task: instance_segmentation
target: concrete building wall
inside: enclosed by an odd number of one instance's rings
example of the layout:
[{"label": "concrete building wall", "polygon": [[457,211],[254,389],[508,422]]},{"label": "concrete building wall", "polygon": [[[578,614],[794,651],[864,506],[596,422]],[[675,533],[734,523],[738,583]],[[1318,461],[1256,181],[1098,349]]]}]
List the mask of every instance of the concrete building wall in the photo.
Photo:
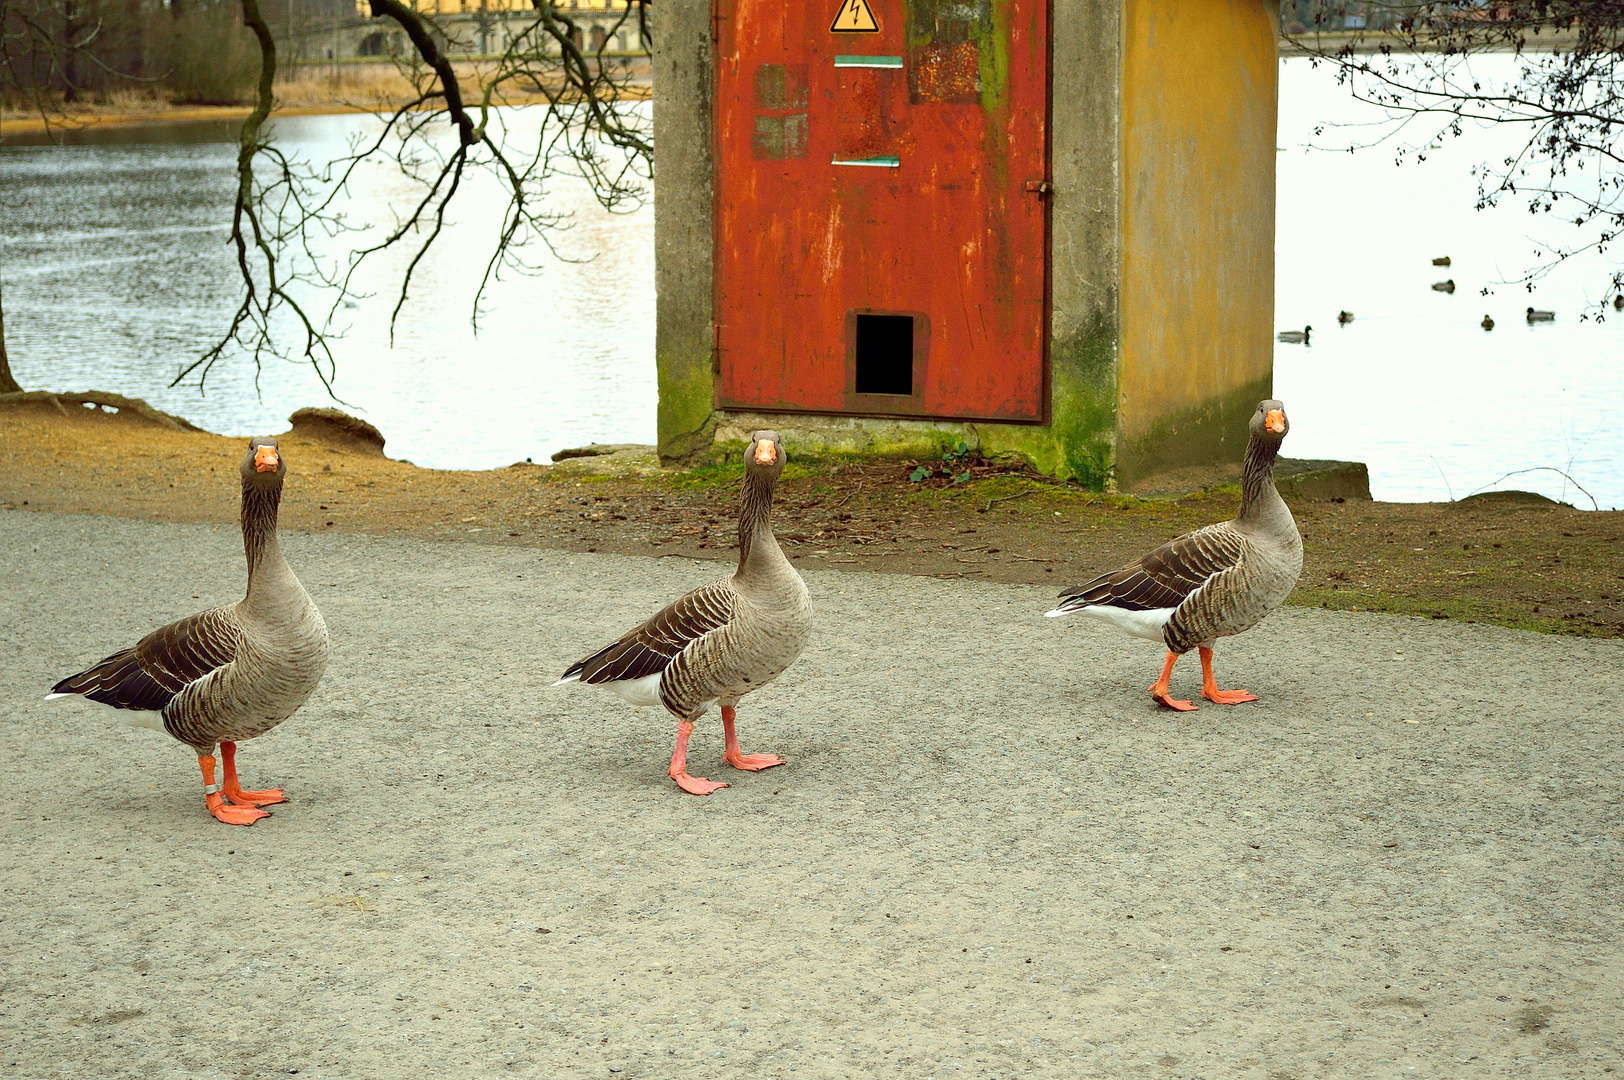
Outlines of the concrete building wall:
[{"label": "concrete building wall", "polygon": [[1246,421],[1258,400],[1271,395],[1272,369],[1278,5],[1272,0],[1205,0],[1201,3],[1125,0],[1123,21],[1122,86],[1121,352],[1119,366],[1117,478],[1123,484],[1166,467],[1238,458],[1246,439]]},{"label": "concrete building wall", "polygon": [[964,440],[990,454],[1019,452],[1043,472],[1103,487],[1168,466],[1238,456],[1250,410],[1271,385],[1277,2],[1268,0],[1054,0],[1052,16],[1049,423],[1036,425],[733,412],[713,409],[712,72],[709,0],[663,0],[655,14],[656,235],[660,454],[668,463],[690,461],[741,445],[755,427],[775,427],[801,452],[927,454]]}]

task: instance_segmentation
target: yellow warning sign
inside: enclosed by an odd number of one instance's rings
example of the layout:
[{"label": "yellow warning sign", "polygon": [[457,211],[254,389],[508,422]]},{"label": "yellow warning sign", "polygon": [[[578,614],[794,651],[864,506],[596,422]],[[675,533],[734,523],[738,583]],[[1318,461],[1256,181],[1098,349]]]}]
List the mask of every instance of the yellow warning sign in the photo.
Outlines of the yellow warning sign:
[{"label": "yellow warning sign", "polygon": [[878,33],[879,26],[867,0],[843,0],[830,27],[830,32],[843,34],[864,33]]}]

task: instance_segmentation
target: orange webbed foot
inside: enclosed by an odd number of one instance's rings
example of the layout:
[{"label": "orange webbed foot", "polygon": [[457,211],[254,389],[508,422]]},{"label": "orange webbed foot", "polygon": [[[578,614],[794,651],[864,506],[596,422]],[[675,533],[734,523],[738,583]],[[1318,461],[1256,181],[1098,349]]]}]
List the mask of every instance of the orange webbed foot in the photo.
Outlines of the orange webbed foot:
[{"label": "orange webbed foot", "polygon": [[773,754],[745,754],[735,751],[724,753],[724,760],[726,764],[736,769],[754,772],[785,764],[783,759]]},{"label": "orange webbed foot", "polygon": [[702,778],[694,777],[685,772],[673,772],[669,774],[682,790],[695,795],[707,796],[717,790],[730,786],[724,782],[715,782]]},{"label": "orange webbed foot", "polygon": [[1179,655],[1169,650],[1166,655],[1161,675],[1148,689],[1154,701],[1159,704],[1178,711],[1196,711],[1197,707],[1191,701],[1172,699],[1169,695],[1171,674]]},{"label": "orange webbed foot", "polygon": [[1202,645],[1199,652],[1203,673],[1203,684],[1202,697],[1215,703],[1231,705],[1260,700],[1244,689],[1228,691],[1218,689],[1213,672],[1213,649]]},{"label": "orange webbed foot", "polygon": [[1149,688],[1154,701],[1159,704],[1178,711],[1197,711],[1198,707],[1188,700],[1171,699],[1166,689],[1154,685]]},{"label": "orange webbed foot", "polygon": [[1229,691],[1213,688],[1209,689],[1203,688],[1202,698],[1218,704],[1232,705],[1255,701],[1260,699],[1256,696],[1243,689]]},{"label": "orange webbed foot", "polygon": [[224,792],[225,797],[234,804],[241,806],[261,807],[288,802],[282,789],[270,789],[258,791],[245,791],[240,789],[234,790],[227,788]]},{"label": "orange webbed foot", "polygon": [[224,823],[235,825],[250,826],[259,819],[271,816],[269,812],[256,807],[227,805],[223,797],[218,794],[206,795],[206,805],[210,813],[218,820]]}]

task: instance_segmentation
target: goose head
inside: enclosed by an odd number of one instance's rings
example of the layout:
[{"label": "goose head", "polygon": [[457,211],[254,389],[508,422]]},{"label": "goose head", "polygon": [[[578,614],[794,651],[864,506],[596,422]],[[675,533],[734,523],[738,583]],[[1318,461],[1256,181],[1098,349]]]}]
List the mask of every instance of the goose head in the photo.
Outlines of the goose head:
[{"label": "goose head", "polygon": [[1272,441],[1277,444],[1282,441],[1289,429],[1289,425],[1285,413],[1283,403],[1276,399],[1266,399],[1260,402],[1250,422],[1249,427],[1252,438]]},{"label": "goose head", "polygon": [[271,437],[256,437],[249,441],[248,448],[241,465],[241,472],[244,484],[265,488],[279,487],[286,473],[286,464],[281,454],[277,440]]},{"label": "goose head", "polygon": [[746,475],[775,481],[782,472],[786,459],[781,437],[777,431],[761,430],[753,433],[745,458]]}]

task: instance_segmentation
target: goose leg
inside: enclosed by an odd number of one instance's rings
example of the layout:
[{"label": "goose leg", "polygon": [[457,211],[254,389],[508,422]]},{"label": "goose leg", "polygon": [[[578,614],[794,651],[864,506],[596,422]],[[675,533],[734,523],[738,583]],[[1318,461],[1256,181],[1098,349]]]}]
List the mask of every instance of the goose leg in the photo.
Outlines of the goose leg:
[{"label": "goose leg", "polygon": [[1212,668],[1213,649],[1205,647],[1198,648],[1203,674],[1203,684],[1202,697],[1215,703],[1224,704],[1237,704],[1260,700],[1245,689],[1229,691],[1217,689]]},{"label": "goose leg", "polygon": [[245,791],[241,788],[235,766],[235,743],[223,740],[220,745],[224,769],[223,795],[232,803],[241,806],[261,807],[287,801],[283,791],[279,789],[271,789],[259,791]]},{"label": "goose leg", "polygon": [[1171,673],[1179,655],[1169,650],[1159,679],[1149,687],[1150,694],[1155,702],[1178,711],[1194,711],[1198,708],[1187,700],[1174,700],[1169,695]]},{"label": "goose leg", "polygon": [[207,754],[199,756],[199,763],[204,781],[205,804],[210,813],[217,819],[225,823],[248,826],[260,818],[270,816],[269,812],[250,806],[237,806],[227,805],[219,787],[214,782],[215,759]]},{"label": "goose leg", "polygon": [[721,711],[723,720],[725,744],[724,759],[725,763],[737,769],[748,771],[758,771],[784,764],[784,760],[773,754],[743,754],[735,732],[735,708],[724,706]]},{"label": "goose leg", "polygon": [[716,782],[690,776],[686,769],[687,742],[694,729],[693,722],[683,719],[678,726],[678,734],[674,751],[667,774],[685,791],[697,795],[708,795],[717,790],[729,786],[724,782]]}]

